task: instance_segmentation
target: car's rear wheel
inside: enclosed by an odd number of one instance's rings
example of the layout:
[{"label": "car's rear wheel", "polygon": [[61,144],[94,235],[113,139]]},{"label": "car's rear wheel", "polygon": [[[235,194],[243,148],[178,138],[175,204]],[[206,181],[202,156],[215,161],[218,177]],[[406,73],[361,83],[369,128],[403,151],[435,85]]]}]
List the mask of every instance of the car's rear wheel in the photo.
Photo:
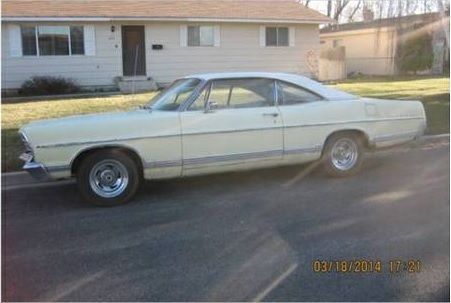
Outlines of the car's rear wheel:
[{"label": "car's rear wheel", "polygon": [[96,152],[87,156],[82,162],[77,173],[77,181],[80,192],[84,199],[95,205],[102,206],[111,206],[123,204],[131,200],[135,194],[139,186],[140,180],[140,175],[136,163],[127,155],[117,150],[105,150]]},{"label": "car's rear wheel", "polygon": [[364,152],[363,141],[360,135],[350,132],[339,133],[330,137],[327,141],[323,152],[322,161],[323,168],[329,176],[336,177],[343,177],[356,174],[360,169],[362,165]]}]

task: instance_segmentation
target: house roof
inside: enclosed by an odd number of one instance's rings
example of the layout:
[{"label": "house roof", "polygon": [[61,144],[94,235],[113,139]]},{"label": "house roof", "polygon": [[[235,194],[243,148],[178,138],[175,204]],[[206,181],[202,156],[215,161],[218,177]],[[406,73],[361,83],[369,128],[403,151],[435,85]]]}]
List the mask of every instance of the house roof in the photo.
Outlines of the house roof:
[{"label": "house roof", "polygon": [[83,19],[102,20],[186,20],[193,19],[198,21],[207,20],[237,21],[241,22],[264,21],[292,23],[328,23],[334,21],[314,10],[308,8],[292,0],[173,0],[54,0],[2,0],[2,16],[5,21],[28,19],[32,20],[55,19]]},{"label": "house roof", "polygon": [[[428,23],[436,21],[441,18],[440,13],[428,13],[426,14],[421,14],[397,17],[378,19],[371,21],[366,21],[341,24],[336,24],[322,28],[320,31],[321,34],[332,33],[346,31],[365,29],[372,28],[390,27],[402,24],[419,22],[423,22]],[[446,12],[447,16],[449,16],[449,11]]]}]

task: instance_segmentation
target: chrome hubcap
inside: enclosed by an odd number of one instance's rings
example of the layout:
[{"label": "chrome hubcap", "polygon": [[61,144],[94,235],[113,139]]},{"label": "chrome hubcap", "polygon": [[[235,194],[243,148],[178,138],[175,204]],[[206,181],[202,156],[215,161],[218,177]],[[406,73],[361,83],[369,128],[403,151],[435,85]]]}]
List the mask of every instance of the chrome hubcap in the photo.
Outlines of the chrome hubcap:
[{"label": "chrome hubcap", "polygon": [[334,166],[338,169],[344,171],[351,169],[356,164],[358,157],[358,149],[357,145],[352,139],[343,138],[336,141],[332,148],[331,153],[331,159]]},{"label": "chrome hubcap", "polygon": [[128,173],[126,168],[123,164],[118,161],[114,160],[103,160],[98,163],[92,168],[90,172],[89,179],[90,185],[93,191],[98,195],[105,198],[113,198],[118,196],[124,192],[128,185],[129,179]]}]

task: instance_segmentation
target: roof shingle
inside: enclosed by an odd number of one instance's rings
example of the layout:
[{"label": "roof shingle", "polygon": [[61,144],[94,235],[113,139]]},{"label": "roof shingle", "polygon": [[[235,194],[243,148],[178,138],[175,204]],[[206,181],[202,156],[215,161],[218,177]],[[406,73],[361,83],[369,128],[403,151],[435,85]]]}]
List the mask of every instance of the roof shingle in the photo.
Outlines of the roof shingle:
[{"label": "roof shingle", "polygon": [[197,18],[201,19],[248,20],[278,20],[286,22],[330,23],[331,19],[314,10],[307,8],[292,0],[280,0],[276,1],[258,0],[174,0],[99,0],[2,0],[2,17],[43,18],[58,18],[81,17],[92,18],[99,17],[115,19],[125,18],[130,19],[149,19],[154,18],[177,19]]}]

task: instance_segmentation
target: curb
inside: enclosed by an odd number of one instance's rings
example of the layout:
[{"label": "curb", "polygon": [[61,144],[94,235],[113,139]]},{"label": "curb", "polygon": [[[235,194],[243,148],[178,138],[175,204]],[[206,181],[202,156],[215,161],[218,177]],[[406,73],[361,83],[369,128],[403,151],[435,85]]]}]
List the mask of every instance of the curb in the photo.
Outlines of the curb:
[{"label": "curb", "polygon": [[[61,181],[42,181],[36,180],[30,175],[26,172],[16,171],[17,172],[2,173],[1,177],[2,189],[5,189],[5,187],[12,188],[19,186],[25,185],[29,185],[31,186],[35,184],[46,185],[57,183],[61,183]],[[394,151],[394,152],[400,149],[403,150],[410,148],[417,148],[423,145],[431,144],[444,143],[449,143],[450,139],[450,134],[442,134],[438,135],[429,135],[420,137],[418,140],[396,147],[384,149],[381,149],[380,152]],[[376,154],[380,151],[375,151]]]},{"label": "curb", "polygon": [[414,141],[407,143],[407,146],[413,147],[417,147],[421,145],[437,143],[449,143],[450,141],[450,134],[440,134],[438,135],[429,135],[423,136]]}]

